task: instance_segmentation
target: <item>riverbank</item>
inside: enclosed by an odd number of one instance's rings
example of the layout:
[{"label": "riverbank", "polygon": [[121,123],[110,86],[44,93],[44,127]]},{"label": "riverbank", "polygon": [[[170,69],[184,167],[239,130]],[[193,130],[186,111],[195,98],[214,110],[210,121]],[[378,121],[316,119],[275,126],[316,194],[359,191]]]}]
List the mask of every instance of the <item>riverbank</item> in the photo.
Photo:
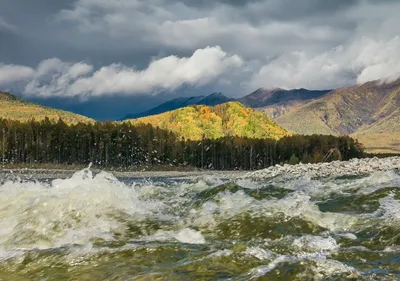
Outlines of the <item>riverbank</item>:
[{"label": "riverbank", "polygon": [[245,177],[255,179],[268,179],[283,175],[292,178],[320,178],[334,176],[338,177],[369,174],[374,172],[385,171],[400,171],[400,159],[399,155],[394,157],[381,158],[373,157],[375,158],[353,159],[349,161],[336,161],[327,163],[309,164],[287,165],[282,166],[278,165],[261,170],[247,173]]},{"label": "riverbank", "polygon": [[[208,176],[217,176],[220,178],[239,178],[243,176],[248,172],[244,171],[226,171],[204,170],[195,170],[159,171],[112,171],[106,171],[118,178],[145,178],[143,179],[152,178],[192,178]],[[86,168],[80,167],[82,168],[68,169],[31,169],[27,168],[19,169],[8,169],[6,168],[0,169],[0,178],[3,179],[15,178],[17,177],[23,179],[56,179],[63,178],[63,179],[71,177],[76,172]],[[104,170],[94,168],[89,169],[95,174],[99,173]]]},{"label": "riverbank", "polygon": [[[283,175],[289,178],[298,178],[302,177],[313,178],[328,177],[333,174],[337,176],[359,175],[366,174],[378,171],[387,171],[389,170],[400,171],[400,155],[395,157],[377,158],[353,159],[349,161],[337,161],[326,163],[306,164],[288,165],[290,164],[272,166],[265,169],[254,171],[233,171],[205,170],[182,166],[175,169],[169,165],[168,167],[162,166],[144,167],[130,170],[118,169],[101,169],[97,167],[90,167],[91,171],[96,174],[102,171],[106,171],[119,178],[192,178],[208,176],[216,176],[220,178],[234,178],[268,179]],[[44,179],[67,178],[71,177],[75,172],[89,168],[84,166],[70,165],[61,166],[41,165],[25,167],[7,165],[0,168],[0,178],[5,179],[19,177],[23,179]]]}]

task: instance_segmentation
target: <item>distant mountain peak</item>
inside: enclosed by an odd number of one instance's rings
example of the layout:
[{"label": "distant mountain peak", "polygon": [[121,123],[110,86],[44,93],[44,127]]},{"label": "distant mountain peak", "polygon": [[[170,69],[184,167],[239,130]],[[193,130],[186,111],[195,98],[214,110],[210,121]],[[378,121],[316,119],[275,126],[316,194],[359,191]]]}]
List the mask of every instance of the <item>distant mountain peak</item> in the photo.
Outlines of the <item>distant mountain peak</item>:
[{"label": "distant mountain peak", "polygon": [[217,96],[220,97],[221,96],[225,96],[221,93],[223,92],[215,92],[207,96],[209,97],[213,96]]},{"label": "distant mountain peak", "polygon": [[228,97],[224,95],[220,92],[215,92],[206,96],[181,97],[175,98],[146,111],[140,113],[134,114],[130,114],[124,117],[122,120],[131,119],[141,118],[142,117],[155,115],[174,110],[184,107],[192,105],[200,105],[213,106],[225,103],[230,101],[234,101],[235,99]]},{"label": "distant mountain peak", "polygon": [[278,87],[269,88],[265,87],[261,87],[259,88],[254,92],[273,92],[282,91],[286,91],[285,89]]},{"label": "distant mountain peak", "polygon": [[301,88],[299,89],[287,90],[280,88],[268,89],[260,88],[252,93],[238,100],[245,105],[255,108],[260,108],[268,106],[281,104],[285,105],[289,103],[303,103],[310,100],[321,97],[331,90],[314,91]]}]

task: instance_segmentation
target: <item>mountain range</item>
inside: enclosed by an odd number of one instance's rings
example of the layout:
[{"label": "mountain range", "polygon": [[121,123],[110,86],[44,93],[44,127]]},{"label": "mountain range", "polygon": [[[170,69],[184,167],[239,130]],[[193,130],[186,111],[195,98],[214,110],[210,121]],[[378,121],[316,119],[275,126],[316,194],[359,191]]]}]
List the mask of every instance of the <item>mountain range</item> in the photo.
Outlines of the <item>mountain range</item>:
[{"label": "mountain range", "polygon": [[[292,132],[299,134],[317,134],[350,135],[358,139],[366,145],[367,151],[384,153],[389,152],[400,153],[400,79],[389,83],[383,83],[379,81],[373,81],[363,84],[331,90],[317,90],[297,89],[287,90],[278,88],[272,89],[261,88],[250,94],[235,101],[264,113],[276,120],[279,125]],[[178,98],[165,103],[147,112],[151,115],[165,112],[195,104],[213,105],[220,104],[232,99],[219,93],[217,98],[198,97],[184,98]],[[212,97],[217,94],[213,94],[207,97]],[[212,100],[212,104],[207,101]],[[143,113],[141,117],[147,115]]]},{"label": "mountain range", "polygon": [[192,105],[200,105],[213,106],[232,101],[237,101],[248,107],[255,108],[275,118],[287,112],[291,108],[296,105],[301,105],[327,94],[330,90],[313,91],[313,90],[300,89],[286,90],[278,88],[270,90],[261,88],[242,98],[236,99],[226,96],[221,93],[214,93],[207,96],[180,97],[170,100],[146,111],[134,114],[130,114],[121,119],[122,120],[133,119],[160,114],[169,111]]}]

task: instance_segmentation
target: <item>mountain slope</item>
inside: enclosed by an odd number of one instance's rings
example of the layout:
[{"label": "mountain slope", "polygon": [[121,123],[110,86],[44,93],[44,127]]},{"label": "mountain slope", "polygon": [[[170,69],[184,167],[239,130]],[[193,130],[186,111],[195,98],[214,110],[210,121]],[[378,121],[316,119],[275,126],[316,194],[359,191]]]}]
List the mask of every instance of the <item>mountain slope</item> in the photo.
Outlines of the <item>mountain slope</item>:
[{"label": "mountain slope", "polygon": [[238,101],[247,106],[258,108],[271,105],[285,103],[294,102],[298,103],[303,101],[304,103],[313,99],[320,98],[331,90],[318,90],[296,89],[286,90],[279,88],[272,89],[268,89],[260,88],[254,92],[242,98],[238,99]]},{"label": "mountain slope", "polygon": [[254,138],[269,138],[278,139],[291,134],[281,127],[274,121],[264,114],[244,106],[237,102],[229,102],[212,107],[199,105],[194,105],[157,115],[126,121],[135,124],[150,124],[156,127],[169,130],[186,139],[197,140],[204,138],[210,138],[212,139],[227,136],[234,136]]},{"label": "mountain slope", "polygon": [[[396,98],[399,93],[399,87],[397,83],[383,84],[374,81],[365,84],[342,88],[332,91],[321,98],[310,102],[276,119],[279,123],[284,124],[290,129],[298,133],[307,133],[310,129],[298,123],[300,118],[304,118],[311,124],[318,123],[322,125],[314,127],[313,130],[317,133],[324,128],[328,127],[334,132],[342,135],[355,133],[361,128],[365,126],[371,126],[372,124],[389,116],[394,113]],[[390,102],[395,104],[390,106]]]},{"label": "mountain slope", "polygon": [[46,116],[53,121],[57,121],[61,118],[65,123],[70,124],[75,124],[79,122],[93,122],[95,121],[87,117],[70,112],[51,108],[43,106],[33,103],[24,101],[13,95],[9,93],[5,92],[0,92],[0,118],[7,119],[22,121],[22,122],[27,121],[33,118],[37,121],[44,120]]},{"label": "mountain slope", "polygon": [[352,135],[352,137],[357,139],[360,142],[366,147],[367,152],[372,153],[393,153],[400,154],[400,132],[395,132],[393,133],[384,133],[368,134]]},{"label": "mountain slope", "polygon": [[221,93],[214,93],[207,96],[199,96],[186,98],[184,97],[179,97],[166,102],[149,110],[135,114],[130,114],[124,117],[122,120],[130,119],[134,119],[142,117],[155,115],[191,105],[202,105],[213,106],[235,100],[225,96]]},{"label": "mountain slope", "polygon": [[276,118],[289,112],[293,109],[306,103],[310,101],[321,97],[328,93],[331,90],[316,90],[298,89],[286,90],[278,88],[269,90],[268,89],[260,88],[254,92],[242,98],[238,99],[238,101],[247,106],[249,106],[267,114],[268,115],[274,118]]},{"label": "mountain slope", "polygon": [[372,118],[373,122],[369,124],[364,125],[359,128],[356,133],[359,134],[389,133],[400,132],[400,85],[390,91],[384,98],[381,103],[381,105],[378,109],[374,114]]},{"label": "mountain slope", "polygon": [[[372,151],[372,142],[368,140],[368,137],[375,140],[379,139],[377,135],[386,136],[400,132],[400,79],[391,83],[382,84],[378,81],[374,81],[359,85],[337,89],[330,92],[315,100],[310,101],[300,106],[292,107],[291,110],[280,115],[275,119],[278,123],[289,130],[299,134],[324,134],[351,135],[363,140],[366,144],[367,150]],[[395,142],[382,140],[380,144],[375,142],[374,148],[376,152],[379,147],[383,148],[387,151],[394,147]]]}]

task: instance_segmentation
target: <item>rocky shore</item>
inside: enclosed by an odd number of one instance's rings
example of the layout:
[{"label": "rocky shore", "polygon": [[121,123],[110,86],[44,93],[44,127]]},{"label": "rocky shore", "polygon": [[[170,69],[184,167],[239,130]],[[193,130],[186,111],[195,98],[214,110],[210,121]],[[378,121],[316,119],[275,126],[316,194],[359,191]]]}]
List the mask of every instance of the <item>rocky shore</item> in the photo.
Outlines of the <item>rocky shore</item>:
[{"label": "rocky shore", "polygon": [[357,159],[353,159],[349,161],[336,161],[328,163],[308,164],[289,165],[287,164],[283,166],[278,165],[254,172],[247,173],[244,178],[259,179],[267,179],[274,178],[278,176],[283,176],[291,178],[320,178],[333,176],[337,177],[368,174],[373,172],[382,171],[395,171],[400,172],[400,157],[379,158],[375,158]]}]

